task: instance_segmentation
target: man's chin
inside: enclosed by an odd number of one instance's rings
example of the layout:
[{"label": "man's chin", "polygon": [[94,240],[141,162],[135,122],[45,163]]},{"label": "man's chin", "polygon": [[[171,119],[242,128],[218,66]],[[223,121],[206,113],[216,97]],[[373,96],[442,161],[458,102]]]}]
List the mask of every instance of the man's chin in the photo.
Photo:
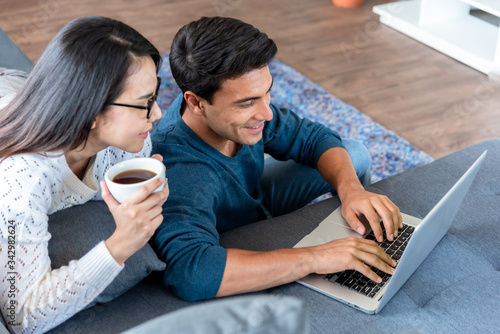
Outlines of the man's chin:
[{"label": "man's chin", "polygon": [[257,137],[258,136],[253,136],[253,138],[246,138],[243,140],[237,143],[241,145],[252,146],[258,143],[262,138],[262,134],[261,134]]}]

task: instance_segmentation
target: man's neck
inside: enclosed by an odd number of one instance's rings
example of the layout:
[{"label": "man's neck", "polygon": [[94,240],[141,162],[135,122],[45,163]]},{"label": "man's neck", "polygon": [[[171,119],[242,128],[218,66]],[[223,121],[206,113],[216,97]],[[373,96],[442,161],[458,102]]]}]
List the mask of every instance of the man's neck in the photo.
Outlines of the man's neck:
[{"label": "man's neck", "polygon": [[205,142],[217,150],[224,155],[230,157],[234,157],[242,146],[228,139],[221,138],[214,133],[206,124],[201,121],[200,117],[193,114],[184,101],[181,106],[180,113],[183,120],[188,127],[194,132]]}]

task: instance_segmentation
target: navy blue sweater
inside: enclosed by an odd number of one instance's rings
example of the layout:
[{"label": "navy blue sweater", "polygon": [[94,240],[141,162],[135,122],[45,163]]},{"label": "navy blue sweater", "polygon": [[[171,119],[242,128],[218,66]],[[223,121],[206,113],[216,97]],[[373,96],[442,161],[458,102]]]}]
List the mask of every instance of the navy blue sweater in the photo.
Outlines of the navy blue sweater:
[{"label": "navy blue sweater", "polygon": [[186,300],[196,300],[212,298],[217,294],[225,268],[227,252],[219,243],[219,233],[266,218],[262,209],[262,198],[259,183],[264,167],[264,152],[279,160],[292,159],[300,163],[317,168],[317,161],[324,152],[333,147],[342,147],[340,136],[335,132],[321,125],[299,117],[289,109],[281,109],[271,105],[274,115],[272,121],[266,122],[263,132],[263,137],[257,144],[250,146],[242,146],[235,157],[227,157],[203,141],[182,120],[180,113],[183,98],[181,94],[173,103],[152,136],[153,144],[153,153],[160,153],[164,159],[170,192],[169,197],[163,207],[164,221],[157,231],[152,243],[159,257],[168,264],[163,276],[163,283],[168,287],[172,287],[175,294]]}]

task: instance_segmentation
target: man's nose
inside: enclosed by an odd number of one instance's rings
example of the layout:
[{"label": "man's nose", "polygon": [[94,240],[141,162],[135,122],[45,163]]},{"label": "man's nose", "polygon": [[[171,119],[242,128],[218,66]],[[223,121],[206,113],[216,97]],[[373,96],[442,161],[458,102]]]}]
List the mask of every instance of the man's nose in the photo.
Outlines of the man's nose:
[{"label": "man's nose", "polygon": [[272,120],[273,116],[273,112],[267,99],[265,99],[260,101],[259,110],[257,114],[255,116],[256,119],[268,121]]}]

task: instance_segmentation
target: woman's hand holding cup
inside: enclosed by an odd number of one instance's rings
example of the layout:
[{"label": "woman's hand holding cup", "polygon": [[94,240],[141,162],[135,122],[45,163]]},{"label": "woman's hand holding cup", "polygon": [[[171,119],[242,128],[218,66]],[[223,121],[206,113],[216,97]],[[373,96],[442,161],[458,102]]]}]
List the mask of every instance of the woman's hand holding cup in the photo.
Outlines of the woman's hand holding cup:
[{"label": "woman's hand holding cup", "polygon": [[[151,158],[143,158],[133,159],[119,163],[108,170],[105,177],[106,182],[101,181],[102,196],[114,218],[116,225],[116,230],[105,242],[112,256],[119,264],[123,264],[127,259],[147,243],[163,220],[162,209],[163,203],[167,200],[169,193],[168,185],[164,177],[165,173],[165,168],[161,162],[161,168],[159,171],[157,161],[162,161],[161,155],[155,155]],[[124,171],[132,169],[137,169],[137,163],[139,159],[141,169],[149,170],[158,175],[150,179],[136,184],[136,189],[131,192],[126,199],[121,198],[122,204],[112,195],[110,188],[114,189],[113,193],[116,194],[116,184],[113,180],[113,177]],[[123,187],[129,194],[132,187]]]}]

